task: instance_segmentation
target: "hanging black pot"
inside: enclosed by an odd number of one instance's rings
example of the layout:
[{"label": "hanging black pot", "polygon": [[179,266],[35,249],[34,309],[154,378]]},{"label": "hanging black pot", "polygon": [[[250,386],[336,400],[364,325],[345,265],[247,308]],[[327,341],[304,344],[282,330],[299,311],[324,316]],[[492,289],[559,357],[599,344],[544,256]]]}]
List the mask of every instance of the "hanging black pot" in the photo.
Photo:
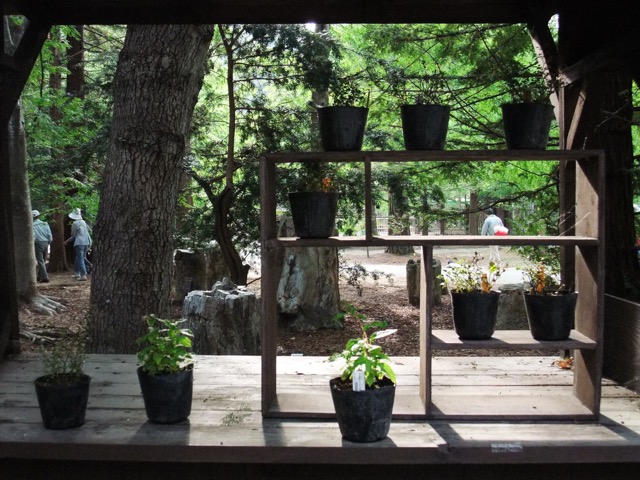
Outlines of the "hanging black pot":
[{"label": "hanging black pot", "polygon": [[378,382],[379,388],[369,389],[362,391],[353,391],[350,382],[344,382],[338,377],[330,380],[330,388],[338,422],[341,434],[347,440],[355,442],[372,442],[386,438],[390,427],[395,394],[395,385],[390,380],[386,379]]},{"label": "hanging black pot", "polygon": [[50,376],[41,376],[34,381],[39,406],[44,426],[48,429],[60,430],[78,427],[84,425],[91,377],[83,374],[77,382],[70,384],[61,384],[52,382]]},{"label": "hanging black pot", "polygon": [[442,105],[401,105],[401,116],[404,142],[406,150],[440,150],[444,149],[448,128],[448,124],[450,113],[450,107]]},{"label": "hanging black pot", "polygon": [[548,142],[551,123],[554,113],[554,109],[552,105],[548,104],[524,103],[502,104],[503,123],[505,132],[505,137],[508,149],[545,149]]},{"label": "hanging black pot", "polygon": [[492,291],[488,293],[477,292],[469,293],[463,293],[451,292],[453,314],[454,328],[460,339],[467,340],[483,340],[491,338],[495,330],[500,293]]},{"label": "hanging black pot", "polygon": [[330,107],[322,107],[317,109],[322,147],[324,151],[361,151],[368,113],[368,108],[363,107],[343,106],[334,106]]},{"label": "hanging black pot", "polygon": [[163,424],[170,424],[182,421],[189,417],[191,410],[193,386],[193,370],[189,369],[176,373],[150,375],[144,371],[142,367],[138,367],[137,371],[147,416],[152,423]]},{"label": "hanging black pot", "polygon": [[569,336],[574,323],[574,313],[578,294],[574,292],[555,295],[540,295],[523,293],[526,311],[530,330],[534,339],[538,340],[555,341],[566,340]]},{"label": "hanging black pot", "polygon": [[296,192],[294,193],[289,193],[289,197],[295,233],[296,236],[302,238],[327,238],[333,235],[335,226],[335,221],[337,212],[338,196],[337,192]]}]

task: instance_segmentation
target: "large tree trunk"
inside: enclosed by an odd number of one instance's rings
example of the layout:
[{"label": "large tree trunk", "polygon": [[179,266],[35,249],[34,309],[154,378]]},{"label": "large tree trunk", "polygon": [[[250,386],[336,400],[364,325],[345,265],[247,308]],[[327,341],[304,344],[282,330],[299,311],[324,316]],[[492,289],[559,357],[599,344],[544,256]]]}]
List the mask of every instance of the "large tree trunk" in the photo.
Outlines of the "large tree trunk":
[{"label": "large tree trunk", "polygon": [[153,313],[163,317],[170,316],[173,242],[172,237],[180,172],[192,115],[204,74],[204,67],[213,30],[213,26],[165,25],[161,26],[129,26],[117,69],[114,88],[114,114],[100,206],[94,230],[95,258],[91,297],[92,311],[89,319],[90,351],[101,353],[134,353],[137,349],[135,341],[146,329],[141,317]]},{"label": "large tree trunk", "polygon": [[45,315],[51,315],[64,308],[62,305],[40,294],[36,282],[36,263],[32,222],[30,191],[28,179],[28,166],[24,125],[21,104],[19,101],[9,122],[10,165],[11,173],[11,200],[14,216],[14,224],[13,229],[14,243],[16,290],[18,297],[21,302],[30,304],[32,310]]},{"label": "large tree trunk", "polygon": [[19,102],[9,122],[9,136],[12,186],[11,193],[11,199],[14,215],[14,225],[13,229],[16,278],[16,288],[20,299],[28,303],[38,292],[36,284],[36,262],[34,246],[30,194],[28,180],[25,134],[22,113],[21,102]]},{"label": "large tree trunk", "polygon": [[[25,132],[21,101],[19,101],[9,121],[8,134],[11,187],[11,202],[13,210],[13,236],[15,263],[16,293],[21,302],[30,304],[33,310],[43,314],[50,315],[64,306],[39,294],[36,281],[36,263],[32,222],[32,210],[29,183]],[[22,25],[14,25],[16,36],[21,37]],[[12,50],[15,45],[11,45]]]},{"label": "large tree trunk", "polygon": [[[595,70],[581,81],[571,86],[572,89],[583,88],[584,103],[581,121],[576,122],[572,142],[566,146],[571,149],[590,148],[604,149],[606,157],[605,216],[605,291],[610,294],[630,299],[640,299],[640,269],[635,250],[635,229],[633,221],[633,195],[631,173],[633,165],[633,156],[630,119],[632,114],[630,99],[631,83],[631,72],[622,70],[614,71],[606,69]],[[638,16],[629,14],[629,9],[633,6],[635,12],[637,2],[627,0],[613,9],[601,2],[584,2],[579,12],[567,5],[561,7],[559,26],[558,43],[561,65],[571,65],[595,52],[602,45],[614,44],[620,37],[621,32],[633,31]],[[576,102],[577,92],[573,91],[572,102]],[[595,64],[586,62],[586,71]]]},{"label": "large tree trunk", "polygon": [[606,156],[606,175],[605,190],[606,194],[605,243],[605,293],[624,298],[640,299],[640,267],[635,249],[635,236],[632,177],[633,161],[633,147],[631,133],[632,108],[631,95],[632,82],[630,76],[625,74],[591,76],[589,80],[589,94],[597,109],[598,116],[594,128],[586,138],[585,148],[603,148]]}]

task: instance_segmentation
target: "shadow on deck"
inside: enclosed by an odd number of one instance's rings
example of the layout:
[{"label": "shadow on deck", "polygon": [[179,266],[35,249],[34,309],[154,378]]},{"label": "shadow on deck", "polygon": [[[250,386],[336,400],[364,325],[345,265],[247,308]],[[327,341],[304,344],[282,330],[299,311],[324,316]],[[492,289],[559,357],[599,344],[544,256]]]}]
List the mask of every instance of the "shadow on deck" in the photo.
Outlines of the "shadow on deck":
[{"label": "shadow on deck", "polygon": [[[62,432],[43,429],[32,382],[41,372],[39,356],[23,356],[0,363],[0,478],[65,479],[221,478],[226,479],[353,478],[457,478],[579,478],[635,478],[640,461],[640,396],[607,380],[603,384],[600,418],[592,422],[510,421],[393,420],[388,439],[366,446],[343,441],[335,421],[261,418],[260,357],[226,356],[197,356],[192,414],[187,422],[162,427],[147,422],[135,372],[136,361],[133,355],[90,355],[84,370],[93,377],[86,422],[82,427]],[[552,357],[437,357],[434,361],[434,394],[449,402],[472,395],[493,395],[497,402],[507,403],[536,395],[555,397],[560,404],[571,396],[572,373],[552,367]],[[319,357],[279,357],[278,391],[305,401],[324,403],[330,397],[328,385],[332,367]],[[417,357],[398,357],[399,409],[418,381]]]}]

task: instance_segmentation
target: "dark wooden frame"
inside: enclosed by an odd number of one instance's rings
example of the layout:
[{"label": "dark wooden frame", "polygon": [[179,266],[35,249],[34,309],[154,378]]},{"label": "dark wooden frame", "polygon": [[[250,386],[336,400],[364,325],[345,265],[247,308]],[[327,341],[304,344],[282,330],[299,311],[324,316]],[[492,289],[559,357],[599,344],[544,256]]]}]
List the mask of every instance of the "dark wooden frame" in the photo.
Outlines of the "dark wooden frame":
[{"label": "dark wooden frame", "polygon": [[[421,246],[423,251],[422,273],[421,307],[421,332],[420,336],[421,366],[419,394],[421,405],[400,413],[394,411],[394,418],[502,419],[523,420],[539,419],[572,420],[595,420],[599,413],[603,334],[603,302],[604,154],[600,151],[425,151],[421,152],[351,152],[270,154],[261,158],[261,205],[262,259],[261,286],[263,327],[262,398],[263,415],[292,418],[323,418],[327,416],[326,408],[318,407],[318,398],[293,399],[277,395],[277,364],[276,339],[278,316],[276,299],[278,282],[277,258],[279,250],[286,247],[310,247],[319,246],[352,247],[402,245]],[[463,236],[375,236],[372,229],[371,192],[371,162],[446,161],[460,162],[479,161],[532,161],[549,160],[575,163],[575,211],[577,220],[571,235],[551,236],[511,236],[499,237]],[[532,339],[528,331],[498,331],[491,340],[483,341],[460,341],[451,331],[432,331],[429,304],[431,284],[423,280],[430,277],[433,245],[468,245],[483,246],[491,245],[555,245],[574,248],[576,256],[576,290],[580,293],[576,310],[576,326],[568,340],[557,342],[541,342]],[[503,405],[491,405],[474,398],[476,407],[472,408],[462,402],[458,411],[431,396],[432,352],[440,350],[463,350],[467,349],[575,350],[574,399],[568,400],[519,398],[517,408],[501,411],[513,397],[506,397]],[[321,239],[277,238],[276,207],[277,164],[307,161],[362,163],[365,177],[365,237],[335,237]]]}]

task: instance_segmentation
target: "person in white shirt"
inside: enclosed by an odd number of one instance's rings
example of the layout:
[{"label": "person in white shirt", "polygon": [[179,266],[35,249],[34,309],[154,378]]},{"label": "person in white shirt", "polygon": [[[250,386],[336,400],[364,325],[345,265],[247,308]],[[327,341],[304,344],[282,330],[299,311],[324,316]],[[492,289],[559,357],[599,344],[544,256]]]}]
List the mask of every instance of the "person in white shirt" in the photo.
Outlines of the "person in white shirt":
[{"label": "person in white shirt", "polygon": [[38,210],[32,210],[33,220],[33,230],[35,254],[37,263],[37,281],[40,282],[45,283],[49,282],[46,266],[46,262],[49,246],[52,241],[52,233],[48,224],[39,218],[41,214]]},{"label": "person in white shirt", "polygon": [[[481,235],[485,236],[486,235],[495,236],[495,227],[504,225],[501,219],[495,215],[493,209],[489,208],[485,212],[488,216],[485,220],[483,224]],[[490,245],[490,250],[489,261],[498,264],[500,263],[501,259],[498,245]]]},{"label": "person in white shirt", "polygon": [[80,208],[77,208],[69,214],[69,218],[73,219],[74,221],[71,228],[71,237],[65,241],[65,245],[73,242],[75,250],[74,269],[74,273],[73,277],[77,280],[83,281],[87,281],[87,273],[85,261],[85,257],[92,242],[88,226],[82,217]]}]

